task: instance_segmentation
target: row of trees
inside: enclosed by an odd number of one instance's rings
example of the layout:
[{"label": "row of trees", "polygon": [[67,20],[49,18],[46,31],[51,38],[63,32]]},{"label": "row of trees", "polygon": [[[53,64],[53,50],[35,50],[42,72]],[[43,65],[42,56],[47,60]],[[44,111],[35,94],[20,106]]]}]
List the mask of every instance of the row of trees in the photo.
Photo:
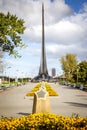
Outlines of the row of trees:
[{"label": "row of trees", "polygon": [[62,68],[64,72],[65,76],[67,80],[68,81],[73,82],[79,84],[77,83],[87,84],[87,61],[83,61],[79,63],[78,63],[76,55],[72,54],[66,54],[66,56],[61,57],[61,62]]}]

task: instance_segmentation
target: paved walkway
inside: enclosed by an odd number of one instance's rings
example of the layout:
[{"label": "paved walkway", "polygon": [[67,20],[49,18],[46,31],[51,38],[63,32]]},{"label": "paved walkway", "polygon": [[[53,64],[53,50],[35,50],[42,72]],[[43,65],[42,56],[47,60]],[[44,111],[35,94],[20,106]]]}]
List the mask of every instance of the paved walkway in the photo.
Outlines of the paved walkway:
[{"label": "paved walkway", "polygon": [[[73,112],[74,113],[78,114],[83,117],[87,116],[87,92],[82,91],[77,89],[75,89],[65,86],[60,86],[57,82],[56,84],[52,83],[51,82],[51,86],[55,89],[54,90],[58,92],[59,96],[53,97],[55,96],[50,97],[51,112],[56,114],[68,116],[72,116]],[[15,88],[12,88],[2,92],[0,92],[0,118],[1,116],[14,117],[18,117],[30,114],[31,112],[32,114],[33,98],[34,97],[26,97],[26,93],[32,89],[35,85],[35,83],[28,83],[27,85]]]},{"label": "paved walkway", "polygon": [[63,115],[68,116],[72,116],[73,112],[74,113],[78,114],[83,117],[87,116],[87,92],[84,92],[84,91],[73,88],[66,86],[61,86],[57,84],[52,86],[54,87],[53,88],[58,92],[59,96],[57,97],[51,97],[51,104],[52,112],[54,113]]}]

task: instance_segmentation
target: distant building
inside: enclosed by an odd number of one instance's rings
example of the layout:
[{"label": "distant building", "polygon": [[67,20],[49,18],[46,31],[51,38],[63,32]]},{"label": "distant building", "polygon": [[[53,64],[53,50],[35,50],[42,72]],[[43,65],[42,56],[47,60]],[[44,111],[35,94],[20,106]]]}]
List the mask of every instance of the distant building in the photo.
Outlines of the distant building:
[{"label": "distant building", "polygon": [[52,68],[52,76],[53,78],[56,74],[56,69],[54,68]]}]

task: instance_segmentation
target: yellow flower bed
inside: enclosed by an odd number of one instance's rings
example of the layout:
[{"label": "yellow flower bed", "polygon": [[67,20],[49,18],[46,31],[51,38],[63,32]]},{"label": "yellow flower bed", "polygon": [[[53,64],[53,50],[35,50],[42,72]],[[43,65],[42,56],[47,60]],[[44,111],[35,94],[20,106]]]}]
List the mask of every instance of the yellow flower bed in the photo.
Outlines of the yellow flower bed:
[{"label": "yellow flower bed", "polygon": [[49,96],[58,96],[58,93],[55,91],[54,90],[47,82],[45,82],[45,85],[47,92],[48,90]]},{"label": "yellow flower bed", "polygon": [[[44,84],[48,93],[49,93],[49,96],[58,96],[58,95],[50,85],[46,82],[44,82]],[[34,93],[40,89],[41,85],[41,83],[38,83],[31,91],[26,94],[26,96],[34,96]]]},{"label": "yellow flower bed", "polygon": [[10,119],[5,118],[1,119],[0,122],[0,130],[86,130],[87,128],[87,117],[83,118],[78,116],[76,117],[71,117],[59,116],[54,114],[48,113],[44,114],[46,113],[39,113],[37,114],[31,114],[28,116],[23,117],[19,118],[8,118]]},{"label": "yellow flower bed", "polygon": [[31,91],[26,94],[26,96],[34,96],[34,93],[39,90],[40,86],[41,88],[41,83],[37,83],[37,84]]}]

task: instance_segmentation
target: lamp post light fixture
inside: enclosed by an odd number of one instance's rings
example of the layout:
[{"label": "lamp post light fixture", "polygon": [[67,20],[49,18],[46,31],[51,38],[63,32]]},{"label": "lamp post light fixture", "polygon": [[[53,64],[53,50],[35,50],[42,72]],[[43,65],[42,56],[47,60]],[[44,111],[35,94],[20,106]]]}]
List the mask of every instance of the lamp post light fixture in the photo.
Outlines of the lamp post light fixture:
[{"label": "lamp post light fixture", "polygon": [[18,74],[19,70],[18,71],[17,69],[15,74],[16,74],[15,78],[15,82],[18,82]]},{"label": "lamp post light fixture", "polygon": [[76,80],[78,86],[78,77],[79,67],[77,65],[77,71],[76,69],[77,73],[77,82]]},{"label": "lamp post light fixture", "polygon": [[[9,85],[10,83],[10,76],[8,76],[9,80]],[[10,66],[6,68],[8,69],[12,68],[10,67]]]}]

